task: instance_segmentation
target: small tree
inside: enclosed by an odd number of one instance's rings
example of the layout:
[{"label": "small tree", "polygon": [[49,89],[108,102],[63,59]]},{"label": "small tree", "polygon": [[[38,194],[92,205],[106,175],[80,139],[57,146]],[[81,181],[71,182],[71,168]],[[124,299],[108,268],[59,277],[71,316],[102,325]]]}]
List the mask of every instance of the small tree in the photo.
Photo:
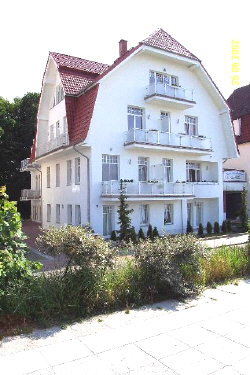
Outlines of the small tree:
[{"label": "small tree", "polygon": [[216,221],[214,224],[214,233],[218,234],[219,232],[220,234],[220,227],[218,222]]},{"label": "small tree", "polygon": [[248,229],[248,222],[247,205],[247,192],[245,187],[241,193],[241,207],[240,214],[241,224],[243,231],[247,231]]},{"label": "small tree", "polygon": [[189,233],[193,233],[193,228],[191,224],[190,225],[190,221],[188,221],[187,224],[186,232]]},{"label": "small tree", "polygon": [[200,222],[198,230],[198,235],[201,236],[205,233],[204,232],[203,226]]},{"label": "small tree", "polygon": [[212,232],[212,224],[209,222],[207,222],[207,228],[206,226],[207,234],[211,234]]},{"label": "small tree", "polygon": [[120,193],[119,198],[120,204],[118,210],[118,216],[119,218],[118,223],[120,226],[120,230],[117,232],[119,232],[120,240],[129,241],[130,237],[131,227],[131,219],[129,215],[133,212],[133,209],[129,209],[127,204],[126,201],[127,197],[125,193],[125,187],[124,182],[121,178],[120,183]]},{"label": "small tree", "polygon": [[110,239],[113,241],[117,241],[117,237],[116,232],[114,229],[111,233],[111,235]]},{"label": "small tree", "polygon": [[130,238],[133,243],[136,243],[137,242],[137,238],[134,226],[133,225],[130,231]]},{"label": "small tree", "polygon": [[224,220],[222,224],[221,229],[223,233],[227,233],[228,229],[227,226],[227,222]]},{"label": "small tree", "polygon": [[153,238],[155,238],[159,237],[159,235],[157,227],[154,227],[153,232]]},{"label": "small tree", "polygon": [[138,234],[138,239],[146,240],[145,239],[145,235],[142,229],[143,228],[140,228]]},{"label": "small tree", "polygon": [[149,224],[147,232],[147,238],[150,238],[148,239],[153,240],[153,229],[151,224]]}]

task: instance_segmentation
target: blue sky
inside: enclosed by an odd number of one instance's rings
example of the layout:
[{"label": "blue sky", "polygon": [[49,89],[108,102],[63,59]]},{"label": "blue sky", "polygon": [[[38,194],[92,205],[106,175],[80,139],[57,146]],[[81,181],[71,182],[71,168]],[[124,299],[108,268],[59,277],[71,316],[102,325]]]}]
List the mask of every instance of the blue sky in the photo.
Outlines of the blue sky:
[{"label": "blue sky", "polygon": [[40,91],[43,73],[49,50],[111,64],[118,56],[118,41],[122,38],[127,39],[129,48],[135,45],[159,27],[165,30],[201,59],[204,65],[226,98],[237,86],[231,85],[231,40],[240,40],[240,86],[248,84],[250,72],[249,65],[250,60],[249,37],[249,14],[247,1],[239,0],[231,3],[225,0],[215,1],[179,0],[174,2],[167,0],[156,0],[152,2],[130,0],[122,1],[107,0],[103,1],[55,0],[21,0],[13,0],[1,4],[1,21],[0,25],[1,39],[0,80],[0,96],[10,99],[16,96],[21,96],[29,91]]}]

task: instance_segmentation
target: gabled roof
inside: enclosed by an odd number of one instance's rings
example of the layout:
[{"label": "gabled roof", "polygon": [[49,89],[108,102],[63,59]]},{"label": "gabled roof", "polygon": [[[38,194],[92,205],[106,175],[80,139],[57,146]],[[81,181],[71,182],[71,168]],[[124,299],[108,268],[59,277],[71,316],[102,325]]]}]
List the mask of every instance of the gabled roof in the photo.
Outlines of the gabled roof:
[{"label": "gabled roof", "polygon": [[227,101],[229,106],[231,110],[231,114],[233,119],[234,120],[243,116],[246,115],[250,114],[250,84],[236,89],[233,92],[229,97]]},{"label": "gabled roof", "polygon": [[160,28],[154,32],[148,37],[141,42],[141,44],[147,45],[153,47],[154,47],[170,52],[187,57],[193,59],[200,61],[199,60],[199,59],[188,50],[176,40],[169,34],[167,32]]}]

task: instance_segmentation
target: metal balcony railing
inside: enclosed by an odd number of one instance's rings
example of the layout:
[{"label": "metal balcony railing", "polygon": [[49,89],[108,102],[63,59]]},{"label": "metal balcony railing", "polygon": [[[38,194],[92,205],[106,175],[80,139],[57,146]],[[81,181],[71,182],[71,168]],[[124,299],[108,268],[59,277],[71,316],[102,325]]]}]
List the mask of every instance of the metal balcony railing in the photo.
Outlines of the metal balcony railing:
[{"label": "metal balcony railing", "polygon": [[40,156],[47,153],[52,151],[60,147],[68,145],[68,135],[65,133],[64,133],[52,139],[47,142],[42,144],[38,144],[36,150],[36,156]]},{"label": "metal balcony railing", "polygon": [[164,96],[175,99],[187,101],[194,102],[194,91],[191,89],[187,89],[180,87],[176,86],[172,86],[162,83],[158,83],[157,82],[150,84],[146,89],[146,94],[145,98],[146,98],[153,95],[157,95]]},{"label": "metal balcony railing", "polygon": [[190,148],[204,150],[212,150],[212,146],[211,139],[209,138],[198,136],[183,134],[170,133],[152,129],[151,130],[143,129],[131,129],[126,132],[126,137],[125,144],[134,143],[138,143],[156,145],[173,147],[186,148]]},{"label": "metal balcony railing", "polygon": [[21,190],[21,195],[20,200],[23,201],[34,199],[38,199],[41,198],[41,191],[39,190],[38,190],[25,189]]}]

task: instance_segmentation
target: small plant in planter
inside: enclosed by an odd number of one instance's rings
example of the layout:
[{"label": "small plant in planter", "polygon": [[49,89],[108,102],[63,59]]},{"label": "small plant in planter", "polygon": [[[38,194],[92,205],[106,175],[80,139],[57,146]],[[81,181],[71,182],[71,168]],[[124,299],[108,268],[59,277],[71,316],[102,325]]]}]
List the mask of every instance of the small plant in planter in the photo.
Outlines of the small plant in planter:
[{"label": "small plant in planter", "polygon": [[145,235],[142,229],[143,228],[140,228],[138,234],[138,239],[145,240]]},{"label": "small plant in planter", "polygon": [[226,221],[224,220],[222,224],[221,229],[223,233],[227,233],[228,230]]},{"label": "small plant in planter", "polygon": [[216,234],[220,233],[220,227],[218,222],[215,222],[214,225],[214,233]]},{"label": "small plant in planter", "polygon": [[200,222],[198,229],[198,234],[199,236],[203,236],[204,232],[203,226]]},{"label": "small plant in planter", "polygon": [[207,234],[210,234],[208,235],[212,234],[212,228],[213,230],[212,225],[210,222],[207,222],[207,224],[206,228]]},{"label": "small plant in planter", "polygon": [[155,238],[159,237],[159,235],[157,227],[154,227],[153,232],[153,238]]},{"label": "small plant in planter", "polygon": [[117,237],[116,232],[114,229],[111,233],[111,238],[110,236],[111,241],[115,241],[113,242],[117,241]]},{"label": "small plant in planter", "polygon": [[147,232],[147,239],[148,237],[151,241],[153,238],[153,229],[151,224],[149,224]]},{"label": "small plant in planter", "polygon": [[186,233],[193,233],[193,228],[191,224],[190,225],[190,221],[188,221],[187,224]]}]

